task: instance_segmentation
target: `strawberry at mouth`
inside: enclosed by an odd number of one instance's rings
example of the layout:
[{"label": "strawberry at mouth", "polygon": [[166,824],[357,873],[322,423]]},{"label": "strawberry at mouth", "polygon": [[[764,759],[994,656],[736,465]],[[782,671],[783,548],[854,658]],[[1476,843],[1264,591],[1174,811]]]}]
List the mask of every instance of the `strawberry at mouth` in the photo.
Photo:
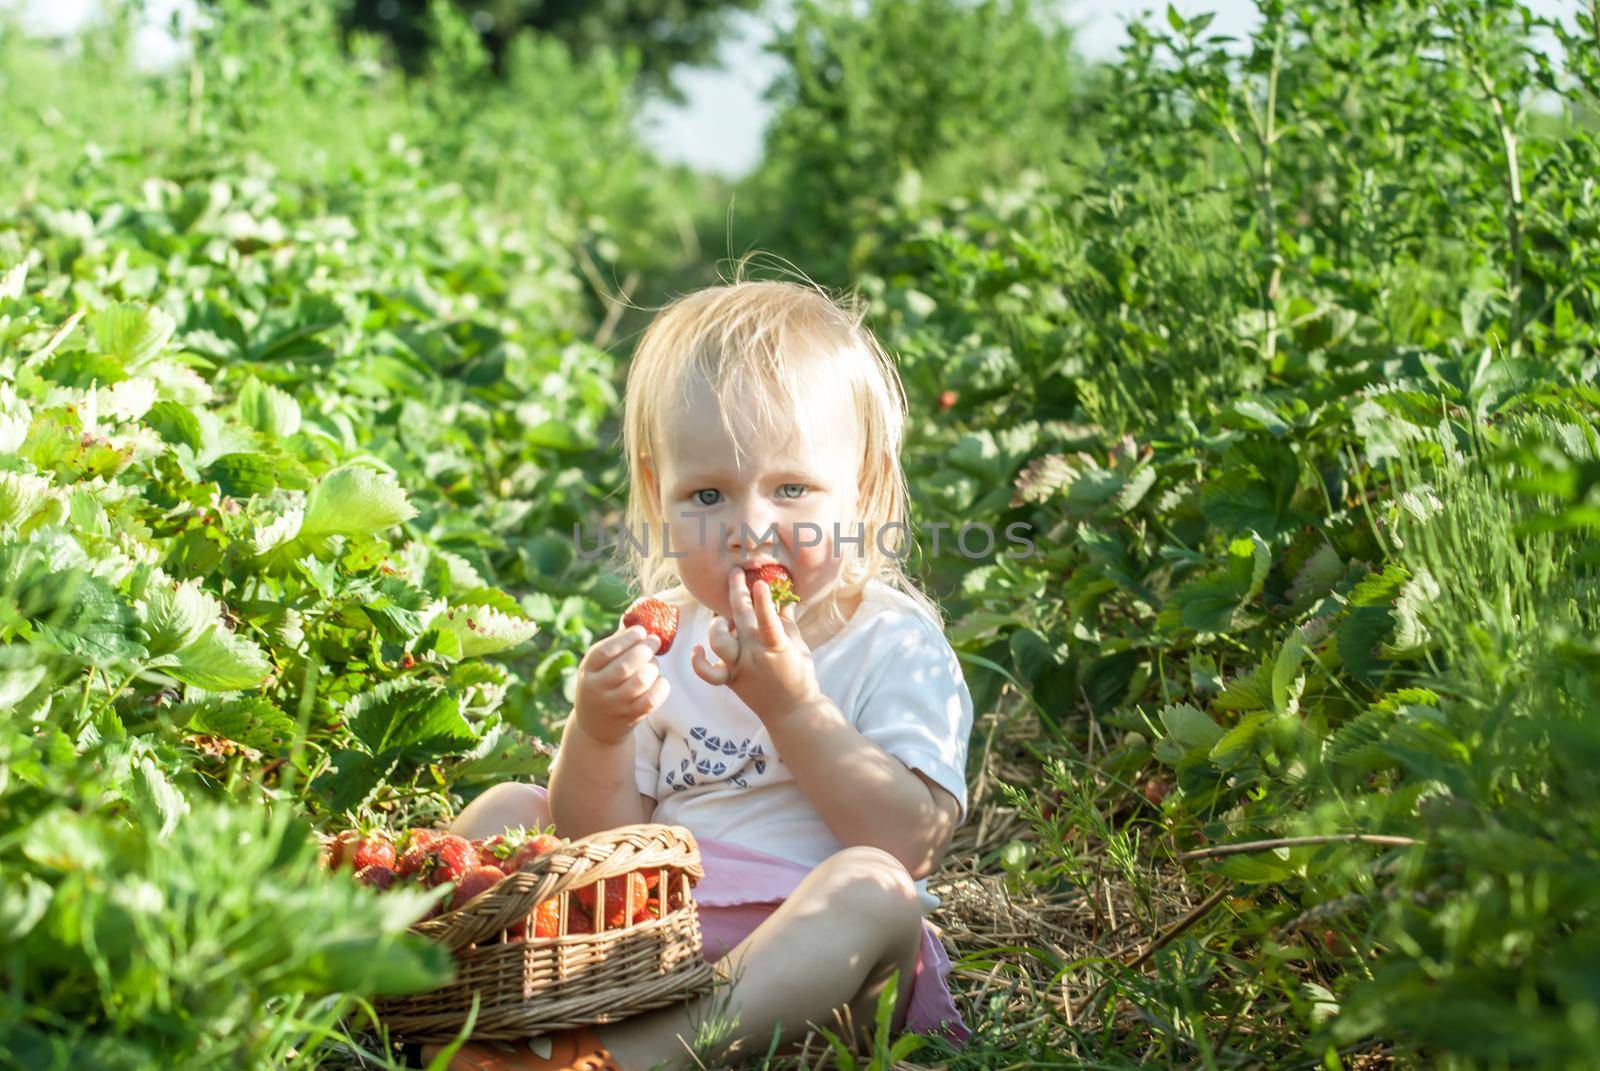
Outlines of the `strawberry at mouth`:
[{"label": "strawberry at mouth", "polygon": [[746,583],[754,596],[754,584],[759,580],[766,581],[775,605],[780,608],[787,603],[797,603],[801,600],[793,587],[792,575],[786,567],[776,563],[770,563],[761,565],[742,565]]}]

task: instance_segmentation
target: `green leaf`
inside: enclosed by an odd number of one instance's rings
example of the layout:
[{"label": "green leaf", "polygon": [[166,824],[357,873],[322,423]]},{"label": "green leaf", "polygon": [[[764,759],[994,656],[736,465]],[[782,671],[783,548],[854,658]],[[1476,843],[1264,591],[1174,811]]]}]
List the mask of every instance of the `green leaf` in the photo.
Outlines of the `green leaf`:
[{"label": "green leaf", "polygon": [[[390,995],[414,993],[429,989],[449,978],[453,964],[448,951],[440,945],[409,935],[394,939],[380,940],[371,932],[352,932],[345,934],[324,934],[305,964],[293,980],[295,984],[323,992],[350,992]],[[405,902],[393,895],[394,891],[376,899],[413,920],[422,916],[433,897],[408,890]]]},{"label": "green leaf", "polygon": [[38,657],[26,648],[16,648],[17,653],[23,655],[23,659],[12,661],[11,665],[0,666],[0,710],[5,710],[16,716],[28,713],[20,707],[24,699],[31,694],[46,675],[48,669],[42,660],[37,664],[28,665],[26,659]]},{"label": "green leaf", "polygon": [[258,686],[269,676],[272,667],[263,651],[251,640],[228,630],[220,624],[212,627],[193,645],[153,663],[162,667],[174,677],[195,687],[217,692],[241,690]]},{"label": "green leaf", "polygon": [[28,935],[45,915],[50,905],[54,890],[50,885],[25,872],[18,872],[0,880],[0,938],[8,943],[19,942]]},{"label": "green leaf", "polygon": [[1273,664],[1271,683],[1272,710],[1279,714],[1293,713],[1290,706],[1292,696],[1297,696],[1300,690],[1293,687],[1300,667],[1309,652],[1309,646],[1302,629],[1297,628],[1293,631],[1280,648]]},{"label": "green leaf", "polygon": [[1396,563],[1389,563],[1379,572],[1367,575],[1350,591],[1349,600],[1352,605],[1360,607],[1387,605],[1392,603],[1411,574],[1405,567]]},{"label": "green leaf", "polygon": [[435,686],[414,686],[409,688],[376,689],[365,698],[359,712],[350,722],[351,733],[374,754],[403,749],[413,749],[429,753],[445,753],[461,749],[475,742],[478,737],[462,715],[458,696]]},{"label": "green leaf", "polygon": [[282,751],[294,740],[298,727],[296,721],[270,701],[260,697],[246,697],[230,701],[209,697],[194,704],[185,704],[175,709],[175,714],[193,710],[185,726],[190,731],[224,738],[264,752]]},{"label": "green leaf", "polygon": [[1290,505],[1299,479],[1298,458],[1288,446],[1280,443],[1251,441],[1229,452],[1225,462],[1228,467],[1222,476],[1206,483],[1199,492],[1198,503],[1205,518],[1225,533],[1256,532],[1269,539],[1312,519]]},{"label": "green leaf", "polygon": [[1425,688],[1402,688],[1386,695],[1337,729],[1327,743],[1326,754],[1330,763],[1361,773],[1365,773],[1395,765],[1397,761],[1383,750],[1388,731],[1396,721],[1399,713],[1411,707],[1437,707],[1440,699],[1437,693]]},{"label": "green leaf", "polygon": [[107,846],[103,839],[101,830],[93,817],[65,810],[53,810],[33,821],[20,841],[23,855],[40,867],[63,871],[95,869],[104,865],[107,857]]},{"label": "green leaf", "polygon": [[143,597],[138,605],[147,635],[146,646],[152,656],[158,656],[182,650],[198,642],[209,628],[221,624],[223,608],[221,603],[201,588],[199,578],[179,583],[158,569],[146,585]]},{"label": "green leaf", "polygon": [[1198,632],[1219,633],[1229,631],[1240,604],[1235,583],[1229,576],[1219,574],[1194,580],[1174,592],[1171,601],[1183,625]]},{"label": "green leaf", "polygon": [[240,421],[275,440],[285,439],[295,434],[301,426],[301,410],[293,397],[277,388],[251,378],[241,389],[235,404]]},{"label": "green leaf", "polygon": [[360,607],[386,642],[405,643],[422,633],[421,612],[428,603],[427,592],[397,577],[385,576],[374,583],[372,593],[361,601]]},{"label": "green leaf", "polygon": [[145,649],[138,639],[138,616],[133,607],[103,579],[74,570],[64,575],[54,576],[34,590],[47,587],[64,601],[55,604],[56,622],[39,621],[34,626],[43,640],[57,651],[98,666],[110,666],[143,657]]},{"label": "green leaf", "polygon": [[1336,648],[1347,672],[1369,684],[1376,683],[1388,667],[1381,653],[1381,646],[1393,630],[1393,622],[1388,608],[1383,606],[1357,606],[1350,610],[1336,628]]},{"label": "green leaf", "polygon": [[1228,549],[1228,574],[1238,595],[1238,600],[1241,604],[1253,598],[1260,592],[1271,565],[1271,550],[1261,538],[1252,531],[1247,537],[1231,540]]},{"label": "green leaf", "polygon": [[276,549],[287,545],[298,537],[303,522],[304,510],[297,508],[288,508],[275,515],[265,523],[257,526],[250,534],[251,547],[256,556],[265,555]]},{"label": "green leaf", "polygon": [[1392,637],[1381,644],[1381,653],[1388,658],[1408,658],[1418,656],[1432,645],[1432,633],[1423,621],[1424,615],[1441,594],[1440,586],[1428,571],[1419,569],[1413,577],[1404,584],[1395,600],[1392,615],[1394,629]]},{"label": "green leaf", "polygon": [[329,472],[318,481],[308,498],[299,538],[308,539],[332,535],[356,536],[373,534],[409,520],[417,514],[392,475],[362,465],[348,465]]},{"label": "green leaf", "polygon": [[1213,709],[1231,711],[1249,711],[1269,709],[1271,705],[1271,690],[1270,675],[1266,666],[1258,666],[1252,672],[1234,677],[1212,701]]},{"label": "green leaf", "polygon": [[53,496],[49,477],[10,472],[0,472],[0,527],[19,529]]},{"label": "green leaf", "polygon": [[201,422],[190,408],[175,401],[163,400],[154,404],[144,417],[145,422],[158,433],[165,442],[175,445],[180,444],[185,445],[198,454],[204,446],[205,438]]},{"label": "green leaf", "polygon": [[1307,605],[1310,601],[1328,593],[1344,573],[1344,562],[1336,550],[1324,542],[1302,564],[1285,595],[1286,601],[1295,606]]},{"label": "green leaf", "polygon": [[1064,456],[1057,454],[1046,454],[1032,460],[1016,478],[1014,500],[1018,505],[1044,502],[1077,477],[1077,471]]},{"label": "green leaf", "polygon": [[1237,765],[1253,752],[1255,743],[1262,733],[1266,724],[1276,716],[1272,712],[1263,710],[1247,715],[1236,725],[1227,731],[1212,747],[1209,753],[1210,760],[1222,769],[1230,769]]},{"label": "green leaf", "polygon": [[358,806],[399,765],[399,755],[393,751],[375,757],[359,750],[341,749],[332,756],[330,769],[319,776],[313,784],[314,790],[327,798],[329,808],[337,812],[348,811]]},{"label": "green leaf", "polygon": [[1173,704],[1161,709],[1159,718],[1171,738],[1186,749],[1195,748],[1211,749],[1224,737],[1224,730],[1197,708],[1189,704]]},{"label": "green leaf", "polygon": [[271,458],[258,453],[236,452],[222,455],[206,467],[203,478],[217,482],[222,494],[238,498],[248,498],[254,495],[266,494],[278,486],[277,467]]},{"label": "green leaf", "polygon": [[1008,641],[1014,666],[1020,681],[1032,684],[1046,668],[1055,663],[1054,655],[1048,644],[1033,630],[1025,627],[1013,631]]},{"label": "green leaf", "polygon": [[188,810],[187,801],[150,757],[140,759],[137,766],[139,777],[137,783],[141,796],[154,810],[160,821],[158,836],[164,839],[169,836]]},{"label": "green leaf", "polygon": [[121,360],[128,371],[134,370],[158,354],[172,336],[176,325],[174,320],[160,309],[134,304],[118,304],[107,307],[94,315],[93,324],[97,341],[102,351]]},{"label": "green leaf", "polygon": [[[508,650],[529,640],[538,631],[535,623],[520,617],[514,617],[486,605],[450,607],[435,602],[423,615],[423,630],[433,629],[455,637],[460,654],[455,657],[476,657]],[[434,649],[447,654],[447,646],[441,641]]]},{"label": "green leaf", "polygon": [[[1230,408],[1231,412],[1239,415],[1275,435],[1285,435],[1290,429],[1289,425],[1285,423],[1279,415],[1258,399],[1242,399],[1234,402]],[[1209,22],[1209,16],[1200,16],[1205,19]]]},{"label": "green leaf", "polygon": [[1291,861],[1289,848],[1280,848],[1275,850],[1232,855],[1213,860],[1211,865],[1216,872],[1236,881],[1252,884],[1259,884],[1281,882],[1296,875],[1299,868]]}]

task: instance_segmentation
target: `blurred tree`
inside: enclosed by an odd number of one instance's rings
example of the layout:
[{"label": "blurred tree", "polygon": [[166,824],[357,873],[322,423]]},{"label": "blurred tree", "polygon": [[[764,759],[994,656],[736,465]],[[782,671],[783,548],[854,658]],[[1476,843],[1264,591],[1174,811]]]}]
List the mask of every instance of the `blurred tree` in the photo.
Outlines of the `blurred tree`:
[{"label": "blurred tree", "polygon": [[[639,76],[642,86],[681,103],[682,95],[671,83],[670,72],[679,65],[705,66],[713,63],[717,43],[733,10],[754,11],[763,0],[446,0],[461,9],[481,36],[499,73],[508,44],[522,28],[532,28],[561,38],[580,57],[599,46],[637,46],[641,60]],[[346,27],[382,34],[390,39],[402,64],[409,70],[418,70],[434,43],[429,37],[427,13],[430,0],[352,0],[345,14]]]},{"label": "blurred tree", "polygon": [[766,92],[776,111],[765,135],[763,163],[744,181],[736,224],[747,243],[780,250],[813,277],[846,286],[857,239],[876,230],[880,209],[892,202],[970,193],[988,182],[1007,182],[1027,168],[1049,168],[1084,153],[1083,135],[1099,106],[1095,78],[1073,49],[1073,31],[1050,0],[797,0],[791,25],[777,32],[766,50],[782,61],[782,72]]}]

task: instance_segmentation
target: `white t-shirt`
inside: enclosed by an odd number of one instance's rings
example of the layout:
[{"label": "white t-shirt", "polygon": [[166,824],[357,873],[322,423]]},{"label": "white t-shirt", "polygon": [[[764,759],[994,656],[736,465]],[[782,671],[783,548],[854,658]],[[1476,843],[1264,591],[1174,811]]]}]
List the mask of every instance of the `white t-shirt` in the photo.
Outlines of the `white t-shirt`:
[{"label": "white t-shirt", "polygon": [[[660,661],[660,669],[671,689],[663,705],[634,726],[637,790],[657,800],[652,822],[682,825],[698,836],[727,841],[813,867],[843,848],[813,807],[776,751],[763,723],[729,687],[706,684],[693,670],[690,657],[697,642],[710,653],[706,635],[714,614],[693,601],[684,611],[675,643]],[[967,817],[965,767],[974,709],[958,658],[939,627],[903,593],[874,579],[843,628],[812,651],[820,689],[862,735],[911,769],[920,770],[960,801],[958,824]],[[940,904],[922,879],[916,882],[925,913]]]}]

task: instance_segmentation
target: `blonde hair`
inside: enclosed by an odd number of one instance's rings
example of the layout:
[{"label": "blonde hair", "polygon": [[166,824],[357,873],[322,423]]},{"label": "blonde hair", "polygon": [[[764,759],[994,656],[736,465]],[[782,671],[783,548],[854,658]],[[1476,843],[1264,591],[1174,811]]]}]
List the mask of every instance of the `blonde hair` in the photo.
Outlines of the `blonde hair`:
[{"label": "blonde hair", "polygon": [[905,594],[934,625],[942,625],[941,609],[905,573],[900,559],[885,553],[878,535],[888,524],[900,525],[906,551],[913,545],[906,480],[900,459],[908,405],[895,363],[864,323],[864,309],[852,296],[845,305],[814,284],[738,280],[682,295],[661,307],[644,332],[632,360],[625,391],[622,439],[630,481],[625,524],[637,539],[623,540],[623,570],[640,594],[655,594],[682,583],[674,559],[664,556],[659,537],[665,523],[658,492],[651,494],[643,472],[647,460],[658,481],[667,407],[683,408],[696,382],[710,385],[732,436],[732,413],[740,412],[773,421],[796,420],[810,434],[799,414],[810,412],[821,390],[845,390],[853,401],[864,443],[856,510],[866,536],[858,555],[848,556],[831,596],[803,616],[843,621],[839,608],[875,578]]}]

